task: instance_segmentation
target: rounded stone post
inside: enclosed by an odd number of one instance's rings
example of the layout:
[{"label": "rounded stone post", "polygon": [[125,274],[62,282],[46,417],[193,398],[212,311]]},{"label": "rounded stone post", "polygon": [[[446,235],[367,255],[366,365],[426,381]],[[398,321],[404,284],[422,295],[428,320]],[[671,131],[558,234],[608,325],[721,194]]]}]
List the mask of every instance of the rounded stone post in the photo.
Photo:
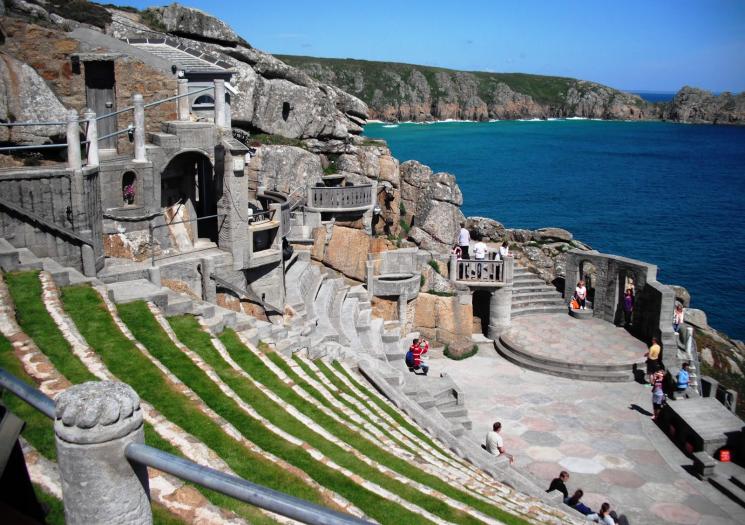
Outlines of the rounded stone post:
[{"label": "rounded stone post", "polygon": [[188,80],[184,78],[180,78],[178,81],[178,94],[180,97],[178,100],[178,117],[179,121],[189,121],[189,97],[187,96],[188,92]]},{"label": "rounded stone post", "polygon": [[500,333],[510,326],[512,297],[512,287],[502,287],[493,291],[490,298],[488,334],[489,338],[495,340],[499,337]]},{"label": "rounded stone post", "polygon": [[96,114],[92,109],[86,108],[83,114],[83,116],[87,124],[86,135],[86,141],[88,142],[87,157],[87,166],[99,166],[99,157],[98,138]]},{"label": "rounded stone post", "polygon": [[226,127],[225,86],[225,81],[222,79],[214,79],[214,123],[219,127]]},{"label": "rounded stone post", "polygon": [[66,523],[72,525],[96,523],[123,524],[152,524],[147,468],[142,464],[130,464],[125,455],[127,444],[144,442],[143,418],[138,394],[127,384],[109,381],[88,382],[73,386],[57,398],[54,425],[59,468],[61,477]]},{"label": "rounded stone post", "polygon": [[451,254],[449,261],[449,281],[453,282],[457,281],[458,265],[457,254]]},{"label": "rounded stone post", "polygon": [[133,97],[134,113],[134,162],[147,162],[145,144],[145,125],[144,102],[143,96],[140,94],[135,94]]},{"label": "rounded stone post", "polygon": [[66,129],[67,149],[67,154],[68,168],[75,170],[80,170],[82,167],[82,161],[80,148],[79,125],[78,113],[74,110],[69,110],[67,114],[67,125]]}]

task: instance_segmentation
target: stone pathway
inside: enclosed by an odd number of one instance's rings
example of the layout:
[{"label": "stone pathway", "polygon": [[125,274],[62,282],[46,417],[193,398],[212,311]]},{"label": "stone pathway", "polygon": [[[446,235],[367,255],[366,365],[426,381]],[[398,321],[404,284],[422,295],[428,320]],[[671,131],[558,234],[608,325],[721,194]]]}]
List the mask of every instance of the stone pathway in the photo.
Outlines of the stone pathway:
[{"label": "stone pathway", "polygon": [[691,463],[650,420],[651,400],[650,389],[635,383],[603,383],[567,379],[524,370],[496,354],[481,351],[477,356],[461,361],[430,359],[431,373],[447,372],[464,391],[466,406],[473,421],[473,435],[481,441],[494,421],[502,421],[506,449],[516,457],[516,467],[525,469],[546,484],[562,470],[570,471],[569,492],[581,487],[585,493],[584,502],[595,510],[606,500],[621,514],[625,514],[632,525],[655,524],[721,525],[736,523],[728,512],[733,504],[709,485],[686,473],[682,466]]},{"label": "stone pathway", "polygon": [[639,363],[644,361],[643,355],[648,348],[643,343],[632,336],[624,329],[596,318],[581,320],[570,317],[565,313],[559,314],[540,314],[518,317],[512,319],[512,325],[501,337],[537,356],[560,361],[582,364],[605,364],[614,365]]}]

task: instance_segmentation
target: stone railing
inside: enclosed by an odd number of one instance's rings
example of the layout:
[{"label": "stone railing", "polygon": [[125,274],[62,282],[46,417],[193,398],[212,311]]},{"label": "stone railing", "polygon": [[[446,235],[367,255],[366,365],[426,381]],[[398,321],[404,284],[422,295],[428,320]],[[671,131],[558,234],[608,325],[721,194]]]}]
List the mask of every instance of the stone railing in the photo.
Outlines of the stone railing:
[{"label": "stone railing", "polygon": [[505,261],[488,259],[482,260],[470,259],[458,260],[455,255],[451,255],[450,264],[450,280],[464,283],[468,285],[510,285],[513,280],[514,259],[510,256],[506,257]]},{"label": "stone railing", "polygon": [[315,186],[308,188],[308,195],[306,207],[316,211],[334,211],[338,212],[347,211],[362,211],[372,208],[374,204],[374,184],[364,184],[366,185],[335,187]]}]

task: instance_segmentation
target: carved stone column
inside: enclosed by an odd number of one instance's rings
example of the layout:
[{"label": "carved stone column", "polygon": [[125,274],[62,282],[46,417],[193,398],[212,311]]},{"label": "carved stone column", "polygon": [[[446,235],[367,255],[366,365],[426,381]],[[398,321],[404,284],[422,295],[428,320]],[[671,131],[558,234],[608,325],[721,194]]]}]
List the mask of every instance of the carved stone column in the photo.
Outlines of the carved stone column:
[{"label": "carved stone column", "polygon": [[130,386],[123,383],[104,381],[88,382],[74,386],[61,394],[56,401],[55,429],[58,460],[61,477],[66,523],[72,525],[96,523],[121,524],[152,524],[147,468],[143,465],[130,463],[124,455],[127,444],[144,442],[143,419],[138,395]]}]

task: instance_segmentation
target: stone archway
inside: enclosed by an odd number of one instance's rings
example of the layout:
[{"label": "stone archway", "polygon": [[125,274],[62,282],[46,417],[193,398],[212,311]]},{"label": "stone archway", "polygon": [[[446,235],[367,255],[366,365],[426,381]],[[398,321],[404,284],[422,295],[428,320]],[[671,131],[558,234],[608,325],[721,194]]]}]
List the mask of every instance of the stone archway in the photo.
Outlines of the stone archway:
[{"label": "stone archway", "polygon": [[631,290],[634,303],[631,319],[631,326],[635,326],[635,321],[638,315],[637,303],[639,298],[636,286],[638,279],[634,271],[626,269],[622,269],[618,271],[616,281],[616,294],[615,309],[613,318],[616,325],[624,325],[624,299],[626,290]]},{"label": "stone archway", "polygon": [[597,268],[593,263],[587,260],[583,260],[579,266],[579,279],[585,281],[585,285],[587,289],[587,299],[594,308],[596,293],[597,273]]},{"label": "stone archway", "polygon": [[[167,164],[161,175],[161,207],[166,208],[180,204],[188,207],[196,213],[196,218],[208,217],[217,214],[217,207],[218,189],[212,163],[207,155],[198,151],[187,151],[175,155]],[[217,241],[218,227],[218,222],[217,218],[198,220],[196,229],[199,237]]]}]

